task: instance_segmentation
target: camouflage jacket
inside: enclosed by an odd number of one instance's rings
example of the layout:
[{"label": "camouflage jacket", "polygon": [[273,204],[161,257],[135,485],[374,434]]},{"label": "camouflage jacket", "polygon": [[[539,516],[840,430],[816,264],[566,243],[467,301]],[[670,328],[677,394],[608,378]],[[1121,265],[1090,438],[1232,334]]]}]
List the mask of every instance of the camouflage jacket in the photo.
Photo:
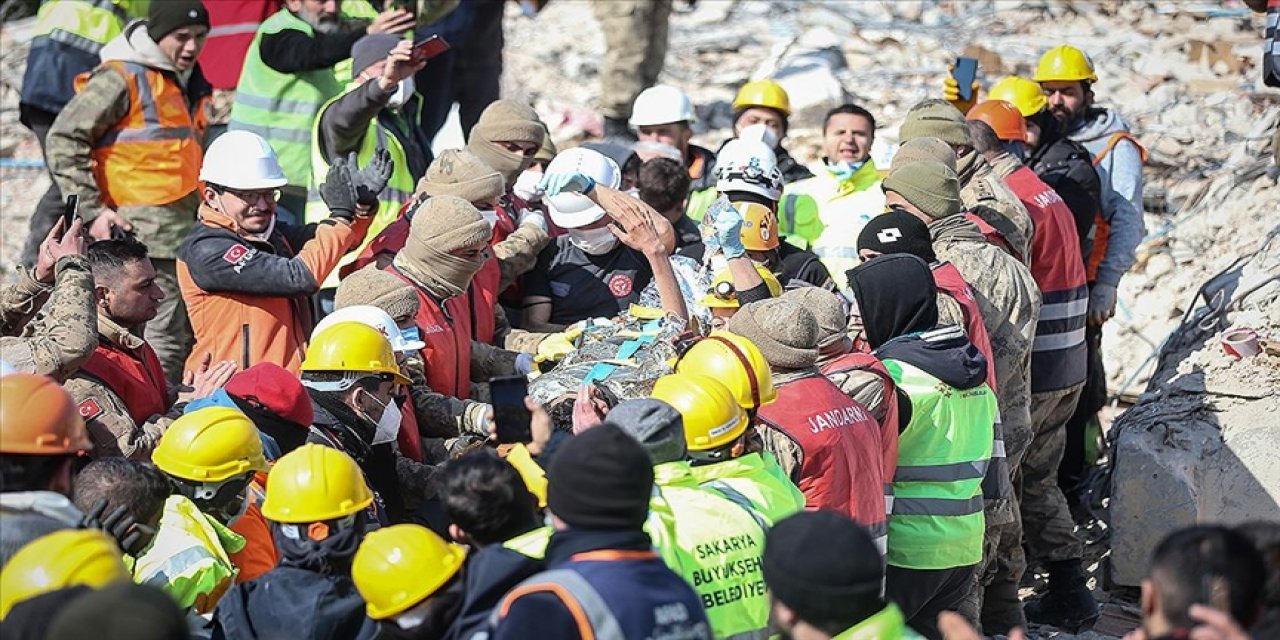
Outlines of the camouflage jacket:
[{"label": "camouflage jacket", "polygon": [[51,287],[35,280],[30,270],[21,270],[18,282],[0,290],[0,321],[4,338],[0,336],[0,357],[19,371],[46,375],[62,382],[78,369],[92,354],[98,343],[93,280],[87,260],[79,256],[68,256],[59,260],[55,268],[55,284]]},{"label": "camouflage jacket", "polygon": [[[147,462],[162,434],[173,421],[182,415],[186,402],[177,403],[174,391],[170,390],[165,404],[171,408],[164,414],[153,415],[141,424],[135,423],[120,395],[98,379],[79,371],[65,382],[65,387],[79,406],[96,406],[94,414],[86,417],[86,426],[94,445],[92,454],[95,458],[108,457],[125,457]],[[97,315],[98,339],[133,352],[147,345],[145,341],[102,315]]]},{"label": "camouflage jacket", "polygon": [[1023,204],[981,154],[974,152],[959,161],[957,170],[960,183],[963,206],[974,213],[1000,232],[1013,248],[1024,265],[1030,262],[1030,246],[1034,228],[1030,215]]},{"label": "camouflage jacket", "polygon": [[410,391],[420,436],[425,439],[439,439],[450,440],[470,435],[484,438],[488,437],[488,426],[485,418],[489,405],[469,400],[463,400],[435,392],[427,385],[424,368],[425,364],[419,352],[414,352],[403,361],[401,369],[411,381]]}]

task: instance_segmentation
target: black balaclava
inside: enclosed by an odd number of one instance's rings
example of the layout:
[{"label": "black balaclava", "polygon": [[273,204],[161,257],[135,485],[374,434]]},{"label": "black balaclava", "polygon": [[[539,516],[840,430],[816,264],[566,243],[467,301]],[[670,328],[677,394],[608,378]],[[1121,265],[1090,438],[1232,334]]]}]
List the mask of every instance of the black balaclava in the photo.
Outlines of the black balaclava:
[{"label": "black balaclava", "polygon": [[849,271],[849,282],[859,309],[868,343],[874,349],[899,336],[930,330],[938,324],[938,312],[936,298],[936,284],[928,264],[917,256],[906,254],[894,254],[877,257]]},{"label": "black balaclava", "polygon": [[308,534],[312,525],[273,523],[272,528],[273,537],[280,554],[280,565],[302,569],[326,575],[350,575],[351,562],[366,529],[366,515],[363,510],[356,513],[354,522],[348,526],[341,526],[337,520],[323,523],[328,527],[328,535],[322,540],[315,540]]}]

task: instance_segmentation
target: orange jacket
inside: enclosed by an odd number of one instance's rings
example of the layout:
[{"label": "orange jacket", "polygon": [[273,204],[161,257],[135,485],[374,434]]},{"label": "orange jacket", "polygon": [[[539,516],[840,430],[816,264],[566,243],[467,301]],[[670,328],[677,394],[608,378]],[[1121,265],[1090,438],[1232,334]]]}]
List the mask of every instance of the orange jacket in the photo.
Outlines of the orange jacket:
[{"label": "orange jacket", "polygon": [[189,370],[196,368],[206,355],[211,354],[214,361],[233,360],[244,369],[260,362],[273,362],[297,374],[313,324],[311,297],[344,255],[363,240],[372,218],[359,218],[351,225],[331,219],[303,227],[277,226],[268,242],[240,236],[233,220],[201,204],[198,222],[179,249],[177,268],[180,288],[197,341],[186,363]]},{"label": "orange jacket", "polygon": [[250,503],[244,515],[228,528],[245,538],[246,544],[240,552],[230,554],[231,562],[240,570],[235,581],[241,583],[255,579],[273,569],[278,564],[278,554],[269,524],[261,512],[260,506],[265,496],[265,473],[258,473],[249,488]]}]

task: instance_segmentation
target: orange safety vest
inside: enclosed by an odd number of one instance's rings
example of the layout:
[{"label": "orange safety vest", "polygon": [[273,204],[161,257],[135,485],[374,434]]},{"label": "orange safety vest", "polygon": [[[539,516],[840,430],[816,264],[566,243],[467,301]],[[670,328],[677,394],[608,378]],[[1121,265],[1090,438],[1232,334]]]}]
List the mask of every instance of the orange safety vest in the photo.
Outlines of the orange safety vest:
[{"label": "orange safety vest", "polygon": [[205,96],[189,106],[184,90],[172,72],[159,70],[137,63],[114,60],[103,63],[98,70],[77,76],[74,84],[78,93],[93,74],[105,69],[119,73],[126,81],[130,103],[129,112],[95,142],[93,151],[94,173],[104,204],[111,207],[161,205],[173,202],[200,188],[198,174],[203,158],[201,143],[208,125],[206,108],[209,98]]},{"label": "orange safety vest", "polygon": [[[1092,283],[1096,280],[1097,272],[1100,264],[1105,257],[1108,243],[1110,223],[1099,213],[1095,220],[1095,230],[1091,252],[1088,258],[1086,273],[1088,282]],[[1117,131],[1111,135],[1103,149],[1094,157],[1093,166],[1098,166],[1102,161],[1114,148],[1120,141],[1127,141],[1133,144],[1138,149],[1141,159],[1144,165],[1148,158],[1148,153],[1133,135],[1126,131]]]}]

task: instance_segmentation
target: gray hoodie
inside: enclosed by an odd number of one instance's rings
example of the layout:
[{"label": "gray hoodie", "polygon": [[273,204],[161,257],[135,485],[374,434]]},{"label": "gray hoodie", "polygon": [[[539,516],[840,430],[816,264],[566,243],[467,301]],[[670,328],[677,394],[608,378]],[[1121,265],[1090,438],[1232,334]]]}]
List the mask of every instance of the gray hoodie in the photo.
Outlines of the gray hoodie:
[{"label": "gray hoodie", "polygon": [[[1115,286],[1135,261],[1135,251],[1145,234],[1143,216],[1143,153],[1132,143],[1119,142],[1095,165],[1103,188],[1103,213],[1110,225],[1110,234],[1105,255],[1098,269],[1096,281]],[[1069,138],[1084,145],[1096,159],[1103,152],[1113,133],[1130,131],[1130,127],[1115,110],[1091,107],[1068,134]]]}]

